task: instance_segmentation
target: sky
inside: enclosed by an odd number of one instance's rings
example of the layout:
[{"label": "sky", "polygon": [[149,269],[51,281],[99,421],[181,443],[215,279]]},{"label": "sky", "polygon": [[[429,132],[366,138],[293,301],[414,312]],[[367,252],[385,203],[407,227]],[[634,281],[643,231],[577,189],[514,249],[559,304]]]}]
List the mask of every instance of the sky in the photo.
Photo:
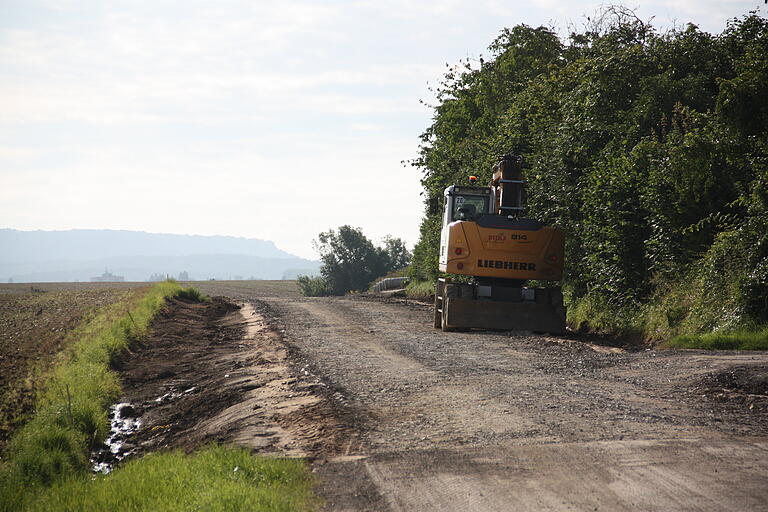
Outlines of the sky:
[{"label": "sky", "polygon": [[[429,86],[437,84],[447,64],[481,56],[502,28],[520,24],[553,26],[561,33],[583,25],[585,16],[594,14],[602,2],[576,0],[310,1],[0,0],[0,228],[60,230],[78,228],[138,230],[163,233],[241,236],[275,241],[278,247],[301,257],[317,258],[311,242],[320,232],[346,224],[358,227],[376,243],[386,234],[403,238],[411,247],[417,240],[422,208],[419,170],[401,163],[417,156],[420,135],[431,123]],[[640,0],[624,4],[662,29],[691,22],[712,33],[721,33],[727,20],[763,6],[763,0]]]}]

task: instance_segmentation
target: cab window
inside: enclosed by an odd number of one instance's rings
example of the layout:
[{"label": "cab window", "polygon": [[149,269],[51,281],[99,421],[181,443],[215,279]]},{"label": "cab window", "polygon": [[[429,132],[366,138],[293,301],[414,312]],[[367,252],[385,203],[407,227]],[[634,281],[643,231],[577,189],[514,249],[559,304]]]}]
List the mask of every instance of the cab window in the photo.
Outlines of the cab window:
[{"label": "cab window", "polygon": [[455,195],[453,204],[452,221],[461,220],[474,220],[479,216],[488,212],[488,203],[490,198],[487,196],[463,195]]}]

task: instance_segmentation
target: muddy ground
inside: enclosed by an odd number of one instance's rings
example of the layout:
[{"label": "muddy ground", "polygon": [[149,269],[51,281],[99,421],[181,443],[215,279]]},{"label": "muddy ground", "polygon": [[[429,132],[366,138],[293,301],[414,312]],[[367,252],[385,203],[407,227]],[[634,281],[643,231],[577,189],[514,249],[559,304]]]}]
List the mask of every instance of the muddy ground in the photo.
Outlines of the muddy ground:
[{"label": "muddy ground", "polygon": [[277,333],[269,329],[262,316],[249,304],[237,304],[220,296],[207,303],[197,303],[184,300],[171,300],[153,324],[150,335],[116,365],[123,383],[123,395],[119,401],[118,414],[120,419],[128,420],[131,431],[110,440],[119,448],[114,458],[106,450],[96,456],[95,462],[112,464],[125,457],[170,448],[179,448],[189,451],[205,443],[234,443],[250,447],[260,453],[299,457],[334,456],[349,443],[348,430],[339,423],[329,401],[322,398],[320,381],[291,367],[285,343]]}]

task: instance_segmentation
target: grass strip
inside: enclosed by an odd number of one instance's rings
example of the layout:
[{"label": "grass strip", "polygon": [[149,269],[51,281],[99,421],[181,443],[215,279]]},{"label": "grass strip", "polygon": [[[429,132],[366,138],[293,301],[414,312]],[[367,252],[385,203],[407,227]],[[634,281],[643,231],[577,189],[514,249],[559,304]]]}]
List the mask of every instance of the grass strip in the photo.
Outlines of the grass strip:
[{"label": "grass strip", "polygon": [[423,281],[411,280],[406,287],[406,294],[409,298],[428,301],[434,300],[436,284],[434,281]]},{"label": "grass strip", "polygon": [[271,459],[252,456],[247,449],[234,447],[208,446],[191,455],[186,455],[180,451],[152,454],[126,463],[109,475],[81,476],[58,482],[30,501],[25,509],[29,511],[65,510],[71,512],[100,510],[131,511],[187,511],[191,510],[218,511],[286,511],[305,510],[314,503],[311,490],[311,479],[303,461],[294,459]]},{"label": "grass strip", "polygon": [[674,348],[700,349],[713,350],[768,350],[768,327],[760,331],[740,331],[728,333],[710,333],[698,335],[680,335],[673,338],[664,344],[664,346]]}]

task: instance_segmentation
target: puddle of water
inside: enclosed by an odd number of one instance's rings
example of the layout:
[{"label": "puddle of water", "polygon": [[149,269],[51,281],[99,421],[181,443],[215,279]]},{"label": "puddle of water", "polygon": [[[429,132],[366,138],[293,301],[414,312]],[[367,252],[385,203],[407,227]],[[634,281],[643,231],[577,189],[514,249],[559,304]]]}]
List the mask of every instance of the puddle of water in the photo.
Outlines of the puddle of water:
[{"label": "puddle of water", "polygon": [[[110,472],[115,464],[133,453],[132,449],[125,450],[125,442],[127,438],[141,427],[142,423],[133,404],[127,403],[118,403],[111,406],[109,410],[110,426],[110,432],[103,446],[92,454],[91,461],[93,471],[106,474]],[[168,392],[150,402],[143,405],[144,408],[150,408],[161,405],[197,391],[197,387],[193,386],[180,392],[172,389]]]},{"label": "puddle of water", "polygon": [[157,403],[160,404],[174,400],[183,396],[186,394],[192,393],[197,388],[193,386],[192,388],[187,389],[182,392],[174,391],[173,390],[153,400]]},{"label": "puddle of water", "polygon": [[169,392],[155,399],[154,401],[158,403],[162,403],[173,400],[173,399],[178,398],[183,395],[181,393],[173,392]]},{"label": "puddle of water", "polygon": [[141,426],[141,420],[136,416],[136,412],[132,404],[128,403],[119,403],[111,406],[109,415],[110,421],[110,432],[102,448],[95,452],[91,460],[93,471],[108,474],[112,469],[113,465],[132,453],[132,450],[123,450],[124,442],[128,436],[137,431]]}]

